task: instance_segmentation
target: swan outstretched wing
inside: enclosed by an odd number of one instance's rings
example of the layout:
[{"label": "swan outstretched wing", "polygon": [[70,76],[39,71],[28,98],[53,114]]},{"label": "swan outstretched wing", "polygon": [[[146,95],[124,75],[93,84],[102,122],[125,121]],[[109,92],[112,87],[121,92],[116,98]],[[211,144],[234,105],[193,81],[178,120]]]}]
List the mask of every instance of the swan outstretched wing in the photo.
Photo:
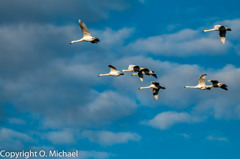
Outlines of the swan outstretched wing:
[{"label": "swan outstretched wing", "polygon": [[117,69],[112,65],[108,65],[108,67],[109,67],[111,72],[117,72]]},{"label": "swan outstretched wing", "polygon": [[209,80],[209,82],[212,82],[213,86],[214,87],[218,87],[224,89],[224,90],[228,90],[227,85],[223,83],[218,82],[220,81],[214,80]]},{"label": "swan outstretched wing", "polygon": [[151,83],[157,87],[161,86],[160,85],[159,82],[153,82]]},{"label": "swan outstretched wing", "polygon": [[90,32],[89,31],[84,22],[79,19],[79,24],[84,36],[91,36]]},{"label": "swan outstretched wing", "polygon": [[139,78],[141,81],[142,83],[143,80],[143,76],[142,71],[139,71],[138,74]]},{"label": "swan outstretched wing", "polygon": [[205,73],[200,76],[198,85],[205,85],[205,81],[206,77],[207,74]]},{"label": "swan outstretched wing", "polygon": [[133,71],[136,72],[137,72],[141,69],[140,68],[138,65],[134,65],[133,67]]},{"label": "swan outstretched wing", "polygon": [[223,25],[214,25],[214,29],[216,30],[220,30],[218,29]]},{"label": "swan outstretched wing", "polygon": [[226,84],[223,84],[219,87],[225,90],[229,90],[228,89]]},{"label": "swan outstretched wing", "polygon": [[158,89],[153,88],[152,90],[154,99],[157,100],[158,98],[159,87]]},{"label": "swan outstretched wing", "polygon": [[141,68],[140,71],[147,72],[149,72],[149,69],[145,68]]},{"label": "swan outstretched wing", "polygon": [[150,74],[157,79],[157,75],[154,73],[155,74]]},{"label": "swan outstretched wing", "polygon": [[219,83],[219,81],[215,80],[209,80],[210,83],[211,81],[213,85],[215,85]]},{"label": "swan outstretched wing", "polygon": [[224,44],[226,39],[226,30],[222,30],[224,31],[219,31],[220,40],[222,44]]}]

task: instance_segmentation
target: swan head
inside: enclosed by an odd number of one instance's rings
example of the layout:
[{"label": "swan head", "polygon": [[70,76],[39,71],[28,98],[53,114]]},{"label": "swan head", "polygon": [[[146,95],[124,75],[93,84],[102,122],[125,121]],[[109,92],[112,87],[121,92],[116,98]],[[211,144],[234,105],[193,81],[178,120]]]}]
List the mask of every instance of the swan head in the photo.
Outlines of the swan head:
[{"label": "swan head", "polygon": [[155,72],[153,71],[149,71],[150,74],[155,74]]}]

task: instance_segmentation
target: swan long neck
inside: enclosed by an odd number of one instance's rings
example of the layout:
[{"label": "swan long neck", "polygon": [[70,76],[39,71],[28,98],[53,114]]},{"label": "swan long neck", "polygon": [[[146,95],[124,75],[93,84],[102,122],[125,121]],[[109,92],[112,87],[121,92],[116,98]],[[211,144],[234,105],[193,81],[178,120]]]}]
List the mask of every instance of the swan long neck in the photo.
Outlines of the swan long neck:
[{"label": "swan long neck", "polygon": [[108,76],[110,74],[100,74],[98,75],[99,77],[104,76]]},{"label": "swan long neck", "polygon": [[130,72],[130,70],[121,70],[121,72]]},{"label": "swan long neck", "polygon": [[73,44],[74,43],[83,41],[83,39],[78,39],[80,40],[75,40],[70,42],[70,44]]},{"label": "swan long neck", "polygon": [[203,30],[203,32],[216,31],[218,30],[215,29],[211,29],[207,30]]},{"label": "swan long neck", "polygon": [[195,86],[185,86],[185,88],[198,88]]},{"label": "swan long neck", "polygon": [[144,89],[151,88],[151,86],[147,86],[145,87],[141,87],[138,89]]}]

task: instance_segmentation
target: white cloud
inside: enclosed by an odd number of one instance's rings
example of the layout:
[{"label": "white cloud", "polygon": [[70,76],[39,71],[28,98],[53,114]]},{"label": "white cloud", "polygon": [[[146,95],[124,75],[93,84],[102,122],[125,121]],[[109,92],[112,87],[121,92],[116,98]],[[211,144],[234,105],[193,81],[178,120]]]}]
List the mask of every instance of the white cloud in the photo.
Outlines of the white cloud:
[{"label": "white cloud", "polygon": [[152,36],[145,38],[138,38],[135,42],[131,43],[126,47],[132,51],[144,54],[153,54],[167,56],[192,56],[201,54],[214,55],[225,54],[229,51],[230,47],[234,47],[239,54],[239,45],[234,41],[238,41],[240,36],[239,32],[240,24],[240,19],[235,19],[233,20],[227,20],[218,22],[215,24],[222,24],[226,26],[226,27],[230,27],[233,31],[227,33],[227,38],[225,46],[220,43],[220,39],[218,33],[216,32],[203,33],[201,28],[195,30],[191,29],[187,29],[181,30],[175,33],[167,34]]},{"label": "white cloud", "polygon": [[228,85],[228,91],[225,91],[221,89],[212,89],[211,92],[213,93],[209,94],[209,97],[204,99],[204,100],[198,102],[193,110],[195,113],[202,114],[212,115],[217,119],[240,119],[240,106],[238,102],[237,103],[239,97],[238,96],[240,90],[238,86],[238,80],[240,77],[240,68],[237,68],[231,65],[227,65],[222,69],[218,70],[213,73],[209,75],[208,79],[214,79],[219,80],[219,81]]},{"label": "white cloud", "polygon": [[[96,45],[89,43],[80,43],[76,45],[70,45],[69,41],[82,35],[78,25],[70,26],[41,25],[37,24],[22,24],[18,25],[1,26],[0,29],[1,36],[0,41],[3,42],[2,53],[0,56],[0,71],[1,75],[0,80],[0,93],[2,101],[10,100],[16,108],[22,111],[31,111],[31,113],[43,116],[45,126],[51,126],[56,127],[67,124],[72,125],[76,124],[81,125],[95,125],[91,123],[105,123],[115,119],[119,119],[123,116],[129,115],[135,110],[136,106],[135,101],[121,94],[110,92],[99,93],[94,90],[97,85],[108,86],[114,78],[98,78],[97,75],[108,69],[109,60],[114,60],[116,56],[103,56],[112,53],[108,48],[101,47],[107,45],[111,46],[117,44],[116,51],[123,43],[124,39],[128,37],[134,30],[130,28],[125,28],[115,31],[109,28],[102,30],[95,30],[96,33],[101,33],[103,38],[100,44]],[[63,120],[59,114],[67,116],[67,120]],[[110,35],[115,38],[110,41],[107,40]],[[111,115],[104,115],[106,110]],[[117,101],[122,100],[122,105]],[[103,109],[98,109],[96,105]],[[98,101],[102,103],[99,106]],[[11,74],[8,73],[11,69]],[[8,68],[8,70],[2,68]],[[52,109],[49,109],[50,105]],[[91,116],[86,115],[91,114]]]},{"label": "white cloud", "polygon": [[56,145],[57,144],[62,144],[60,145],[67,144],[74,144],[76,141],[75,136],[74,138],[73,132],[72,132],[69,130],[64,130],[62,131],[56,131],[50,132],[46,134],[45,135],[46,138],[54,144]]},{"label": "white cloud", "polygon": [[97,35],[101,35],[101,43],[103,43],[102,47],[105,49],[108,49],[112,51],[117,51],[115,50],[119,49],[119,46],[122,46],[127,38],[134,32],[134,28],[123,28],[119,30],[116,31],[111,29],[112,28],[107,28],[103,31],[94,31]]},{"label": "white cloud", "polygon": [[[54,112],[48,111],[45,112],[46,114],[44,121],[44,125],[48,127],[59,127],[64,125],[68,125],[72,126],[75,125],[79,125],[85,127],[96,127],[94,126],[110,123],[114,120],[116,120],[125,116],[127,116],[133,113],[137,107],[136,102],[127,97],[110,91],[107,91],[102,93],[96,94],[91,94],[94,98],[94,100],[88,104],[84,106],[71,106],[70,110],[69,107],[64,107],[60,110],[56,109]],[[60,117],[64,115],[64,118]]]},{"label": "white cloud", "polygon": [[25,120],[24,120],[17,118],[10,118],[8,119],[10,124],[15,124],[24,125],[26,123]]},{"label": "white cloud", "polygon": [[187,139],[190,138],[190,135],[186,133],[181,133],[183,134],[178,134],[178,135],[183,137]]},{"label": "white cloud", "polygon": [[197,123],[202,121],[203,119],[194,116],[184,112],[178,113],[179,112],[169,111],[168,112],[164,112],[160,113],[152,119],[148,121],[143,121],[142,124],[145,124],[162,130],[167,129],[176,124],[183,123]]},{"label": "white cloud", "polygon": [[92,159],[107,159],[112,156],[114,156],[114,155],[107,152],[92,151],[79,151],[79,159],[87,159],[91,158]]},{"label": "white cloud", "polygon": [[[222,68],[216,69],[211,68],[207,69],[197,65],[180,64],[172,62],[166,61],[155,60],[142,56],[137,56],[133,57],[127,57],[120,60],[116,63],[122,67],[120,68],[127,68],[128,64],[135,64],[152,69],[158,74],[158,80],[153,77],[144,77],[144,82],[140,82],[139,78],[130,76],[130,73],[125,73],[124,79],[117,79],[114,81],[114,85],[119,92],[126,94],[133,98],[138,98],[142,105],[151,106],[156,106],[167,105],[179,109],[185,108],[195,104],[195,106],[192,111],[196,114],[206,117],[207,116],[213,116],[218,119],[225,118],[232,119],[230,118],[239,119],[240,117],[240,106],[237,102],[239,97],[238,96],[240,89],[238,86],[238,80],[240,77],[240,68],[228,64]],[[207,77],[206,80],[217,80],[228,85],[229,91],[226,91],[219,88],[213,88],[209,91],[205,90],[189,89],[184,88],[184,86],[189,85],[197,85],[199,76],[204,73],[207,73]],[[159,100],[157,101],[153,100],[152,92],[151,89],[142,91],[137,89],[141,86],[147,86],[152,81],[159,81],[161,85],[165,86],[167,90],[160,90],[159,95]],[[207,82],[208,85],[212,83]],[[127,89],[121,89],[123,88],[129,88]]]},{"label": "white cloud", "polygon": [[219,137],[209,136],[205,139],[212,141],[219,141],[228,142],[229,140],[225,137]]},{"label": "white cloud", "polygon": [[211,35],[207,35],[205,34],[200,30],[185,29],[173,34],[158,35],[146,38],[141,38],[134,42],[128,45],[127,48],[131,50],[146,54],[154,54],[168,56],[187,56],[201,54],[212,54],[210,55],[224,54],[228,50],[229,44],[223,45],[220,42],[219,37],[211,37]]},{"label": "white cloud", "polygon": [[0,148],[4,149],[13,150],[20,150],[25,147],[23,143],[31,143],[35,140],[26,134],[12,130],[13,129],[4,128],[0,128],[0,141],[1,143]]},{"label": "white cloud", "polygon": [[[156,72],[158,76],[158,80],[151,76],[144,76],[144,82],[140,82],[139,78],[136,76],[134,77],[130,75],[131,73],[126,72],[122,78],[116,78],[114,81],[114,85],[117,89],[117,91],[128,95],[133,98],[138,98],[142,105],[153,106],[162,105],[168,105],[172,107],[182,108],[194,103],[195,101],[191,100],[192,98],[191,94],[192,94],[191,90],[184,89],[185,85],[190,84],[186,81],[192,82],[196,84],[199,77],[204,71],[204,69],[197,65],[193,65],[181,64],[176,63],[167,61],[154,60],[150,58],[142,56],[136,56],[130,57],[123,58],[116,62],[120,67],[126,69],[129,64],[136,64],[142,67],[146,67]],[[166,90],[160,90],[159,95],[159,100],[157,101],[153,100],[153,97],[151,89],[147,90],[138,90],[138,88],[142,86],[149,85],[151,81],[158,81],[162,85],[166,87]],[[129,88],[127,89],[121,89],[123,88]]]},{"label": "white cloud", "polygon": [[100,143],[98,144],[109,146],[109,145],[118,144],[127,143],[129,141],[140,141],[141,137],[138,134],[130,132],[123,132],[115,133],[108,131],[92,131],[88,130],[83,132],[83,136],[87,137],[90,141]]},{"label": "white cloud", "polygon": [[[197,118],[194,115],[205,117],[206,112],[212,111],[212,115],[216,118],[240,118],[240,105],[236,104],[239,92],[238,81],[240,77],[239,68],[229,65],[221,69],[206,69],[197,65],[180,64],[172,62],[155,60],[142,56],[132,57],[128,55],[124,57],[122,53],[124,42],[132,33],[135,30],[131,28],[125,28],[118,30],[113,30],[109,27],[104,30],[95,30],[90,27],[97,36],[101,36],[101,43],[94,45],[87,43],[80,43],[76,45],[69,45],[69,41],[80,37],[81,33],[78,25],[70,26],[40,25],[21,24],[23,25],[1,26],[0,28],[2,48],[2,53],[0,56],[0,90],[1,100],[6,101],[11,101],[17,110],[26,111],[31,113],[47,128],[57,128],[65,126],[82,127],[92,128],[96,126],[113,122],[113,121],[132,114],[137,108],[136,99],[141,105],[150,106],[156,106],[167,105],[171,107],[178,108],[188,107],[198,103],[194,113],[173,113],[169,118],[160,113],[160,124],[152,122],[152,126],[162,129],[166,129],[178,123],[190,123],[188,120]],[[184,56],[199,51],[199,53],[206,52],[201,47],[205,47],[210,51],[223,53],[229,47],[220,45],[218,35],[214,36],[203,34],[207,41],[217,45],[212,47],[209,43],[204,42],[197,30],[186,29],[173,34],[161,35],[148,38],[154,41],[152,45],[145,39],[140,40],[141,47],[135,46],[136,50],[142,47],[142,44],[148,44],[143,49],[146,53],[150,51],[157,54],[169,54],[175,56],[174,51],[176,48],[179,52],[175,55]],[[149,83],[155,79],[151,77],[144,77],[144,81],[142,84],[138,78],[132,77],[127,74],[123,77],[115,78],[110,77],[102,78],[96,76],[107,69],[110,60],[114,64],[120,69],[126,67],[130,64],[139,64],[154,70],[158,73],[160,82],[167,89],[160,92],[158,101],[154,101],[151,90],[139,91],[137,88]],[[229,90],[227,93],[219,89],[214,89],[210,91],[192,90],[184,89],[183,86],[189,84],[196,84],[199,76],[203,72],[208,72],[208,78],[215,78],[229,85]],[[72,143],[74,136],[67,131],[57,131],[48,134],[48,139],[55,144]],[[112,144],[125,141],[130,137],[126,135],[119,141],[113,140]],[[69,136],[61,143],[55,141],[65,135]],[[167,45],[159,48],[157,42],[162,42]],[[110,37],[114,37],[111,42],[108,37]],[[104,89],[110,89],[115,91],[107,91]],[[138,43],[136,42],[129,45],[130,46]],[[173,44],[173,50],[170,44]],[[221,75],[226,72],[225,76]],[[178,45],[179,42],[183,46]],[[222,47],[220,51],[218,49]]]},{"label": "white cloud", "polygon": [[[39,23],[46,22],[55,22],[55,20],[61,18],[61,21],[77,20],[79,17],[85,19],[89,21],[96,21],[102,19],[108,19],[110,11],[122,11],[128,8],[130,4],[124,0],[115,0],[114,2],[110,0],[98,1],[99,0],[79,1],[74,1],[74,3],[70,3],[66,1],[61,1],[53,0],[51,1],[43,0],[40,2],[34,2],[30,0],[22,0],[21,3],[18,0],[13,3],[6,1],[1,1],[0,10],[0,18],[5,22],[13,23],[14,22],[35,22]],[[9,8],[15,11],[9,14]]]},{"label": "white cloud", "polygon": [[240,31],[240,19],[234,19],[232,20],[226,20],[215,23],[217,24],[221,24],[225,26],[226,27],[228,27],[232,29],[232,31],[227,32],[227,36],[226,34],[227,39],[232,40],[234,40],[239,41]]}]

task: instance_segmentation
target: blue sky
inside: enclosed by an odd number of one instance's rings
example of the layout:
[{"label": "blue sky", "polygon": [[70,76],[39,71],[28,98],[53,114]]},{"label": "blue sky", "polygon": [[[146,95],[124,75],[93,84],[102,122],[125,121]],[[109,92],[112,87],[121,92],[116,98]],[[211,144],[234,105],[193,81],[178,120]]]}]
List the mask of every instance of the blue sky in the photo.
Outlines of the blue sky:
[{"label": "blue sky", "polygon": [[[144,159],[148,158],[155,159],[163,158],[174,159],[230,158],[235,159],[239,158],[240,108],[239,100],[240,88],[238,82],[240,78],[240,38],[239,1],[197,1],[117,0],[83,0],[41,1],[21,0],[0,1],[0,42],[1,46],[0,61],[0,149],[5,149],[9,151],[52,149],[71,151],[76,149],[80,152],[79,159],[131,159],[135,158]],[[153,70],[157,73],[159,82],[167,88],[159,92],[159,100],[154,101],[151,90],[137,90],[141,86],[146,86],[156,79],[152,77],[145,77],[143,82],[129,73],[119,77],[97,77],[101,73],[107,73],[109,64],[116,66],[119,70],[127,68],[129,64],[136,64]],[[196,85],[199,77],[202,73],[207,73],[207,80],[216,79],[228,85],[229,91],[214,88],[210,91],[190,89],[184,89],[184,85]],[[70,41],[78,39],[82,36],[78,23],[78,19],[82,19],[93,35],[99,38],[101,42],[97,44],[83,42],[70,45]],[[217,32],[202,33],[202,30],[213,28],[217,23],[232,28],[232,32],[227,32],[226,44],[222,46]]]}]

